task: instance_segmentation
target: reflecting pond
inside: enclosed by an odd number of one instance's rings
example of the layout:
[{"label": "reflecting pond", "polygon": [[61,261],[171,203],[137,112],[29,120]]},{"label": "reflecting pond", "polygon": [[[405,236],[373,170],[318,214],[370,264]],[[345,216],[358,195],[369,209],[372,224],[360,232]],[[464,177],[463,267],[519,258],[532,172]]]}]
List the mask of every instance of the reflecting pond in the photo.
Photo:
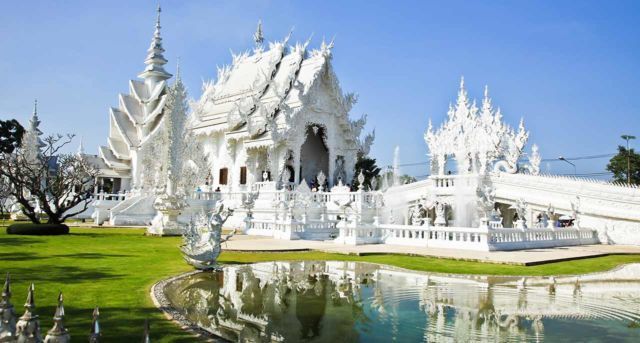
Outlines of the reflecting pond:
[{"label": "reflecting pond", "polygon": [[168,283],[164,289],[168,303],[189,321],[210,332],[231,341],[256,342],[282,341],[335,342],[380,342],[541,341],[640,342],[640,264],[633,264],[608,272],[558,278],[530,277],[462,276],[413,272],[392,267],[353,262],[269,262],[237,266],[228,266],[219,271],[198,273],[182,277]]}]

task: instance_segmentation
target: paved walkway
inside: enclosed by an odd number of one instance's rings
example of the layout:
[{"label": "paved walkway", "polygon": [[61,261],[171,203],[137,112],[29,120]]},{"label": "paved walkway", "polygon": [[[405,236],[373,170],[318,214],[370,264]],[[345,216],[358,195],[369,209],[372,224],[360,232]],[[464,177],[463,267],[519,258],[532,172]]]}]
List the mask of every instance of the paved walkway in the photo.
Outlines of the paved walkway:
[{"label": "paved walkway", "polygon": [[640,254],[640,246],[608,245],[592,245],[511,251],[486,252],[465,250],[416,247],[382,244],[374,244],[353,246],[336,244],[332,242],[300,240],[289,241],[260,236],[236,235],[223,245],[223,250],[235,251],[258,252],[311,251],[311,250],[324,252],[359,255],[376,254],[398,254],[424,256],[506,264],[532,265],[613,254]]}]

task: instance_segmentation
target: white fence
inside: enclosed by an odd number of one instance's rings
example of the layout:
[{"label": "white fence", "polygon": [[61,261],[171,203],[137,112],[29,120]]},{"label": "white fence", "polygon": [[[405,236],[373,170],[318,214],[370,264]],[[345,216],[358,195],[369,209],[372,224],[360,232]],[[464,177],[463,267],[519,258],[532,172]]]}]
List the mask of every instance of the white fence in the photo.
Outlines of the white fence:
[{"label": "white fence", "polygon": [[336,224],[336,220],[317,220],[299,221],[294,219],[276,220],[270,220],[252,219],[246,221],[246,234],[270,236],[279,239],[292,240],[299,239],[324,240],[333,238],[337,233]]},{"label": "white fence", "polygon": [[[503,229],[444,227],[397,225],[384,224],[376,227],[353,228],[348,230],[341,230],[341,234],[352,237],[366,237],[379,234],[378,243],[439,248],[473,250],[483,251],[512,250],[593,244],[599,243],[596,231],[589,229],[568,228],[546,229],[533,228],[529,229]],[[355,241],[355,240],[344,239],[340,242]]]}]

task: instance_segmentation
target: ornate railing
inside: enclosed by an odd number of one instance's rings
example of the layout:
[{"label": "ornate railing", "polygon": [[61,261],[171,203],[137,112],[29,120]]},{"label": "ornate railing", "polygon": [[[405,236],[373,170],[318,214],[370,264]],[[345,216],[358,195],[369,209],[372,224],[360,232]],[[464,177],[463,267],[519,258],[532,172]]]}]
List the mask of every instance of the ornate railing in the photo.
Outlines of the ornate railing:
[{"label": "ornate railing", "polygon": [[338,242],[349,242],[353,244],[368,243],[380,243],[437,248],[475,250],[483,251],[500,250],[512,250],[561,246],[595,244],[599,243],[596,231],[590,229],[566,228],[549,229],[545,228],[511,229],[505,229],[450,227],[418,226],[406,225],[374,224],[341,228]]},{"label": "ornate railing", "polygon": [[110,193],[100,192],[98,193],[94,193],[91,197],[92,200],[105,200],[118,201],[122,201],[126,199],[129,195],[128,193]]},{"label": "ornate railing", "polygon": [[336,220],[299,220],[291,219],[278,219],[274,220],[264,219],[251,219],[247,221],[246,232],[252,234],[256,234],[270,236],[281,239],[299,239],[316,235],[322,235],[327,236],[332,231],[336,231]]}]

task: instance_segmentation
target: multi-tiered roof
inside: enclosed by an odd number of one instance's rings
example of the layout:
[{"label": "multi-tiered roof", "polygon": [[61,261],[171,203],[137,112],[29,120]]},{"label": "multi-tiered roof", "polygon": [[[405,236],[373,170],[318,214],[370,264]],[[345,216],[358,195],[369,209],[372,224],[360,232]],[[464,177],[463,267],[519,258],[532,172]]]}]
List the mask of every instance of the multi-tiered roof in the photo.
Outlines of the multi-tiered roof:
[{"label": "multi-tiered roof", "polygon": [[358,138],[365,120],[351,122],[348,118],[348,113],[356,100],[356,96],[352,94],[343,94],[331,65],[333,42],[327,44],[324,39],[319,49],[307,50],[309,41],[288,46],[289,36],[281,41],[270,43],[268,49],[264,49],[262,29],[260,23],[254,36],[256,46],[252,53],[248,52],[233,56],[232,64],[218,69],[218,77],[216,82],[205,83],[203,97],[191,106],[194,112],[191,125],[197,134],[207,134],[217,132],[225,132],[228,138],[244,140],[246,147],[268,146],[287,137],[287,130],[292,124],[292,120],[305,105],[312,107],[319,104],[316,97],[311,95],[314,89],[325,86],[334,105],[332,111],[347,134],[343,135],[359,146]]},{"label": "multi-tiered roof", "polygon": [[145,142],[149,140],[161,125],[166,98],[166,80],[173,76],[164,70],[164,66],[167,62],[163,55],[164,51],[160,31],[160,6],[158,11],[154,34],[145,60],[146,68],[139,76],[142,80],[129,80],[129,94],[119,94],[119,106],[110,108],[110,129],[108,141],[108,145],[99,147],[100,156],[110,168],[120,171],[130,171],[136,167],[132,164],[133,154],[137,152]]}]

